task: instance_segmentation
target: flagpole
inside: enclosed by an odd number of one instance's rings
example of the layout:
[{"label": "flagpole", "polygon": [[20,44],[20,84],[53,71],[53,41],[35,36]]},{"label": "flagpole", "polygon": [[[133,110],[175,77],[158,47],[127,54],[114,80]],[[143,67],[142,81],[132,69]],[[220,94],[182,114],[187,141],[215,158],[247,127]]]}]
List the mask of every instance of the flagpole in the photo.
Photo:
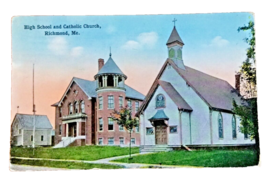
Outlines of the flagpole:
[{"label": "flagpole", "polygon": [[34,155],[35,141],[35,111],[34,96],[34,63],[33,65],[33,138],[32,143],[33,151],[33,155]]}]

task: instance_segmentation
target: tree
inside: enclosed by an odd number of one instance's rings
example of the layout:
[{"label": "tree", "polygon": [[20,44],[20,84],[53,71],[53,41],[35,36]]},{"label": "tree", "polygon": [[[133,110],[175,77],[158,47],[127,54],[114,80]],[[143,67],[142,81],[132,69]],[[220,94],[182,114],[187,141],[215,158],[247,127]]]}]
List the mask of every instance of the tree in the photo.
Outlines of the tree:
[{"label": "tree", "polygon": [[247,57],[245,61],[243,63],[241,67],[240,72],[245,80],[246,85],[247,84],[246,88],[250,90],[246,91],[250,94],[248,99],[246,99],[246,103],[243,105],[237,105],[235,101],[233,101],[233,108],[234,106],[233,112],[238,115],[240,116],[241,122],[241,126],[239,127],[239,131],[244,134],[249,136],[251,140],[255,138],[255,149],[259,158],[260,151],[259,148],[259,142],[258,125],[257,104],[257,100],[256,96],[251,93],[253,93],[252,89],[256,89],[256,68],[255,45],[255,35],[254,22],[250,21],[247,26],[245,24],[243,27],[239,27],[237,32],[241,31],[245,31],[249,30],[251,34],[251,36],[250,37],[245,39],[245,41],[249,44],[249,48],[247,50]]},{"label": "tree", "polygon": [[131,109],[127,106],[122,108],[118,111],[115,108],[114,110],[111,114],[112,119],[117,122],[117,124],[125,128],[129,131],[130,137],[129,155],[129,159],[131,159],[131,134],[133,130],[133,128],[139,125],[139,119],[136,117],[134,117],[133,118]]}]

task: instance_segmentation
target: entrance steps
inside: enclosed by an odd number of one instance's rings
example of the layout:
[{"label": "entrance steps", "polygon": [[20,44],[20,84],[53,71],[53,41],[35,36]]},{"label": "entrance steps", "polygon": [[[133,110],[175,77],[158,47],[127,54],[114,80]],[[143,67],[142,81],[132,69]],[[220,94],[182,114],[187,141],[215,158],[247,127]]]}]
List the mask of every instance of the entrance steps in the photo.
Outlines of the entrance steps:
[{"label": "entrance steps", "polygon": [[63,148],[68,146],[72,143],[78,138],[76,137],[66,137],[61,139],[63,140],[61,141],[56,145],[52,148]]},{"label": "entrance steps", "polygon": [[144,146],[140,146],[140,153],[151,152],[164,152],[173,151],[173,148],[169,147],[166,145],[146,145]]}]

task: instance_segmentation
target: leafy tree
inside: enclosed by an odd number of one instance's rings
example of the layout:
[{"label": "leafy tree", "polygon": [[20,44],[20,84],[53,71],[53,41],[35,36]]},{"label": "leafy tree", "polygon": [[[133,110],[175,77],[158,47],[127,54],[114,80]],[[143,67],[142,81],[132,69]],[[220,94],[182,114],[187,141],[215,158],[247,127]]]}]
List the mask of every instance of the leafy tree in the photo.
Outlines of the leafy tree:
[{"label": "leafy tree", "polygon": [[257,98],[253,98],[252,91],[253,88],[256,88],[256,71],[255,42],[255,35],[254,22],[250,21],[248,24],[238,28],[238,32],[242,30],[243,31],[250,31],[251,35],[250,37],[245,39],[245,41],[249,44],[249,48],[247,50],[247,58],[243,63],[240,72],[245,80],[247,85],[246,87],[248,88],[251,95],[247,96],[251,98],[246,100],[246,104],[242,105],[237,105],[235,101],[233,101],[233,108],[234,106],[233,112],[241,117],[241,125],[238,130],[242,133],[249,135],[250,139],[255,139],[255,148],[257,152],[258,158],[260,153],[259,146],[258,121],[257,108]]},{"label": "leafy tree", "polygon": [[125,128],[129,131],[130,137],[129,155],[129,159],[131,159],[131,135],[134,128],[135,127],[139,125],[139,119],[137,117],[133,117],[132,114],[132,112],[130,108],[127,107],[129,106],[125,106],[118,111],[115,108],[114,110],[111,114],[112,119],[117,122],[117,124]]}]

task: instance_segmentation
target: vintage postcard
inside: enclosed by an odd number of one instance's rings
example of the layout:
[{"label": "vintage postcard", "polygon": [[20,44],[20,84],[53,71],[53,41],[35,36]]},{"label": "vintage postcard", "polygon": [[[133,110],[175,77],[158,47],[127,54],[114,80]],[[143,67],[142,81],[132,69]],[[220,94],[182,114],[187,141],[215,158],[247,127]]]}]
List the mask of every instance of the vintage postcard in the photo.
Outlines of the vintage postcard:
[{"label": "vintage postcard", "polygon": [[10,155],[10,169],[16,171],[34,170],[99,169],[155,168],[204,167],[241,167],[258,166],[260,158],[257,107],[257,93],[254,17],[252,13],[212,13],[206,14],[140,15],[94,16],[16,16],[12,18],[12,95]]}]

